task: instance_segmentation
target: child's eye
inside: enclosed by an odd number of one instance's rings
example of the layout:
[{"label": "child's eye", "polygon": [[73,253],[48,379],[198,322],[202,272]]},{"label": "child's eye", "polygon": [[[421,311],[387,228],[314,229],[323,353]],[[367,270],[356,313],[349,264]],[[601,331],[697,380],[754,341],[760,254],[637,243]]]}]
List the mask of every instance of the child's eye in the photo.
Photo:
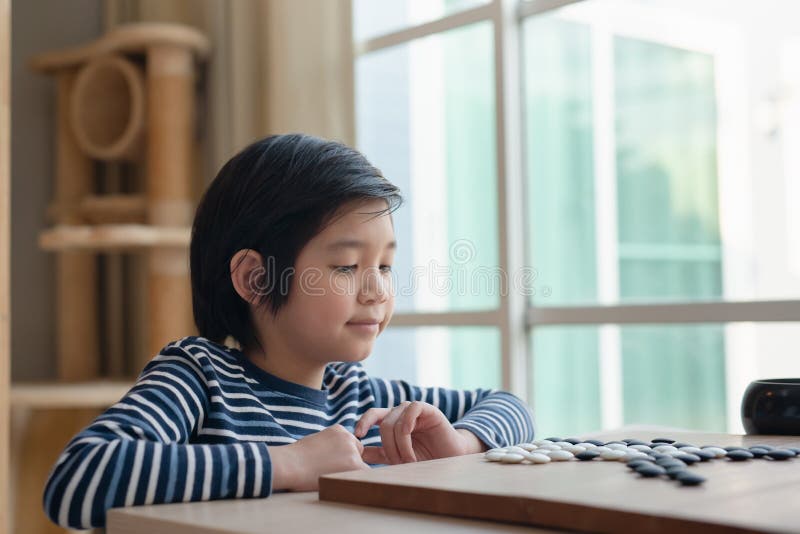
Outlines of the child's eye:
[{"label": "child's eye", "polygon": [[334,266],[334,270],[341,273],[349,273],[354,271],[357,267],[357,265],[350,265],[346,266]]},{"label": "child's eye", "polygon": [[390,265],[381,265],[380,268],[381,271],[386,272],[391,272],[392,270],[392,266]]}]

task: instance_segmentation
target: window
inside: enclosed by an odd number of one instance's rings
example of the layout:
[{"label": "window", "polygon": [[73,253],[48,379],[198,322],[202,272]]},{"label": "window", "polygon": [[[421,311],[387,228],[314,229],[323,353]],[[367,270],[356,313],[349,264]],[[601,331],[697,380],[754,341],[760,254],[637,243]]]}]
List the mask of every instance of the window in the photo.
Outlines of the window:
[{"label": "window", "polygon": [[582,433],[636,422],[740,433],[739,403],[746,384],[753,379],[800,375],[799,358],[789,350],[800,342],[800,214],[794,207],[800,191],[800,32],[792,22],[800,16],[800,5],[791,0],[755,3],[744,0],[589,0],[397,1],[380,10],[367,0],[354,2],[357,144],[404,191],[408,204],[397,213],[397,313],[368,364],[372,373],[397,376],[428,385],[504,387],[529,400],[542,433]]}]

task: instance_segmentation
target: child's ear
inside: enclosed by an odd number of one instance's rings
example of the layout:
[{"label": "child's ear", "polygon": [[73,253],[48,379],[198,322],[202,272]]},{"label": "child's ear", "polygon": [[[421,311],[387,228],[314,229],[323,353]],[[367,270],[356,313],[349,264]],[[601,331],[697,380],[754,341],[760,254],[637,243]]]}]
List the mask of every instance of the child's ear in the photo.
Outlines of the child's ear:
[{"label": "child's ear", "polygon": [[251,249],[244,249],[237,251],[232,258],[230,264],[231,279],[234,288],[238,295],[244,300],[249,303],[255,303],[259,294],[259,289],[264,287],[266,272],[261,255],[257,252]]}]

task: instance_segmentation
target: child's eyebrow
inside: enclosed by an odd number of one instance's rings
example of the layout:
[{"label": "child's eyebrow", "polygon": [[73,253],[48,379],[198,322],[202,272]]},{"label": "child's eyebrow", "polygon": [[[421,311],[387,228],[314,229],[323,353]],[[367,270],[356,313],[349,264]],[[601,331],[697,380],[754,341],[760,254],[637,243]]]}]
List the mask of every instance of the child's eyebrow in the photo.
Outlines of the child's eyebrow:
[{"label": "child's eyebrow", "polygon": [[[330,251],[338,250],[344,248],[364,248],[368,245],[365,242],[357,240],[349,239],[343,239],[329,244],[326,248]],[[387,243],[385,247],[387,249],[396,249],[396,241],[392,241]]]}]

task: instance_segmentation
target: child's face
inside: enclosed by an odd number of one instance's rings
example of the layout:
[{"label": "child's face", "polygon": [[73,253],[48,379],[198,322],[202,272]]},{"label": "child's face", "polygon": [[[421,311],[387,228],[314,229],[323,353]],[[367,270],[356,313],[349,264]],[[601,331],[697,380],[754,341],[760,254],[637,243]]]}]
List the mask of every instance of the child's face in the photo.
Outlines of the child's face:
[{"label": "child's face", "polygon": [[386,201],[376,200],[351,205],[342,209],[333,222],[306,244],[298,255],[288,299],[275,318],[273,332],[267,332],[267,344],[271,334],[280,336],[285,347],[293,353],[321,364],[333,361],[361,361],[370,354],[377,335],[384,330],[393,313],[394,303],[391,270],[395,248],[395,240],[392,220],[389,215],[376,216],[372,213],[386,208]]}]

